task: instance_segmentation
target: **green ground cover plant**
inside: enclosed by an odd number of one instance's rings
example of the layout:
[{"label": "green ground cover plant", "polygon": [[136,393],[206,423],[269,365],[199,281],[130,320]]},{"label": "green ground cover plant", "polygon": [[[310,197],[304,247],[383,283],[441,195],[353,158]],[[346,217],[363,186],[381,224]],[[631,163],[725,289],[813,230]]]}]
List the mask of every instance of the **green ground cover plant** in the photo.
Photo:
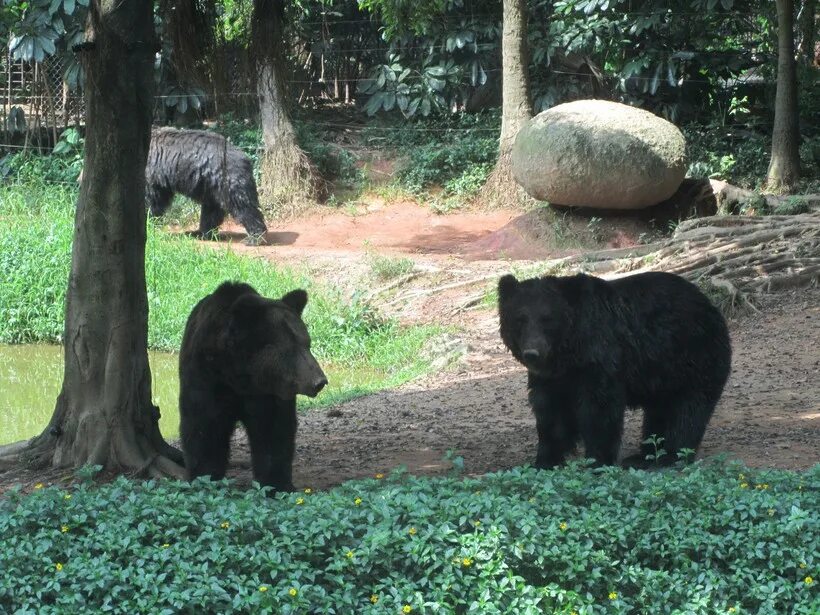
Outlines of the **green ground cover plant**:
[{"label": "green ground cover plant", "polygon": [[17,488],[0,500],[0,532],[5,547],[0,551],[0,610],[24,614],[99,612],[126,613],[561,613],[665,613],[670,614],[759,613],[816,614],[820,608],[818,582],[820,465],[805,473],[748,469],[735,464],[701,462],[680,471],[646,472],[607,468],[593,471],[579,462],[553,472],[521,468],[470,479],[409,477],[400,472],[345,484],[326,492],[304,491],[267,498],[261,490],[235,491],[229,483],[132,482],[124,478],[99,486],[86,482],[69,489],[36,485],[28,496]]},{"label": "green ground cover plant", "polygon": [[[185,323],[193,306],[225,280],[240,280],[249,283],[265,296],[278,297],[294,288],[306,288],[311,296],[304,316],[313,339],[316,358],[349,368],[362,367],[378,380],[378,388],[400,383],[428,369],[419,351],[438,330],[431,327],[401,327],[394,321],[380,317],[366,304],[356,299],[346,300],[335,291],[315,284],[301,272],[274,266],[263,260],[241,256],[221,247],[203,247],[185,237],[172,236],[149,222],[146,262],[149,309],[149,347],[172,352],[178,350]],[[70,265],[75,190],[64,186],[16,185],[0,189],[0,246],[0,272],[0,343],[60,342],[63,332],[64,302]],[[373,388],[365,385],[361,392]]]}]

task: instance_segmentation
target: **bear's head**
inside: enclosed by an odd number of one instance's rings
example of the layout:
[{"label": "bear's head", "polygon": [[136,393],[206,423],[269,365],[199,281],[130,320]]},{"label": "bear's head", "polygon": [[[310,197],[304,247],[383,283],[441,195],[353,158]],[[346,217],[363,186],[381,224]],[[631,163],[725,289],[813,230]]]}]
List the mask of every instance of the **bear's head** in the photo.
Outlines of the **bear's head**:
[{"label": "bear's head", "polygon": [[241,296],[230,306],[220,342],[227,365],[220,366],[234,387],[249,395],[273,395],[281,399],[291,399],[300,394],[315,397],[327,383],[327,378],[310,350],[311,340],[301,316],[309,298],[304,290],[293,290],[278,300],[269,299],[252,292]]},{"label": "bear's head", "polygon": [[516,358],[532,372],[546,377],[559,375],[565,368],[561,361],[561,353],[572,327],[573,312],[569,303],[555,280],[548,277],[519,281],[512,275],[505,275],[498,282],[498,300],[500,331],[503,342]]}]

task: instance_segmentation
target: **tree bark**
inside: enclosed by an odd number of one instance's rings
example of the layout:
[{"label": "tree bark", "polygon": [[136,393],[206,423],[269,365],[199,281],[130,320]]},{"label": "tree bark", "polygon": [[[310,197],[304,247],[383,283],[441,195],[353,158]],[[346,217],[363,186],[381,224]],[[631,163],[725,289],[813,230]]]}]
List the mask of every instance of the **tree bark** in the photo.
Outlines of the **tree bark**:
[{"label": "tree bark", "polygon": [[511,167],[511,153],[515,138],[521,128],[532,116],[530,97],[528,71],[527,22],[526,3],[522,0],[503,0],[502,63],[502,123],[499,144],[499,157],[495,167],[483,189],[483,197],[485,201],[496,204],[516,204],[521,193],[513,177]]},{"label": "tree bark", "polygon": [[259,185],[263,200],[276,206],[284,206],[293,214],[300,205],[317,197],[319,184],[315,169],[297,143],[295,130],[288,109],[284,76],[284,23],[285,11],[284,0],[255,0],[252,21],[252,45],[256,63],[258,96],[264,149],[261,162],[261,180]]},{"label": "tree bark", "polygon": [[797,51],[797,55],[804,64],[811,65],[815,60],[815,46],[817,38],[817,7],[816,0],[803,0],[798,18],[798,26],[799,42]]},{"label": "tree bark", "polygon": [[800,176],[799,141],[796,71],[794,51],[793,0],[776,0],[778,20],[778,65],[772,149],[771,159],[767,174],[766,187],[768,191],[777,193],[790,192],[795,189]]},{"label": "tree bark", "polygon": [[67,293],[64,336],[64,381],[49,426],[20,454],[31,466],[75,467],[94,463],[110,470],[182,475],[178,452],[163,441],[158,425],[159,412],[151,400],[151,379],[147,349],[148,306],[145,276],[146,210],[144,203],[144,178],[152,114],[154,41],[152,3],[139,1],[93,0],[90,9],[90,39],[83,53],[86,73],[87,120],[84,174],[76,209],[71,268]]}]

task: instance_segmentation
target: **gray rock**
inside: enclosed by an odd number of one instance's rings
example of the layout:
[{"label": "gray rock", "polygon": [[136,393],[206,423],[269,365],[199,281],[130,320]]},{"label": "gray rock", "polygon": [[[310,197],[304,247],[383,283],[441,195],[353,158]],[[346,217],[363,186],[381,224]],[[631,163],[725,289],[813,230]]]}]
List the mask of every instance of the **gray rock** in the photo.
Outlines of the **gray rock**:
[{"label": "gray rock", "polygon": [[656,204],[672,196],[683,180],[687,169],[684,137],[676,126],[647,111],[614,102],[599,100],[582,100],[556,106],[535,116],[519,131],[512,152],[512,170],[517,181],[532,197],[558,205],[611,209],[640,209]]}]

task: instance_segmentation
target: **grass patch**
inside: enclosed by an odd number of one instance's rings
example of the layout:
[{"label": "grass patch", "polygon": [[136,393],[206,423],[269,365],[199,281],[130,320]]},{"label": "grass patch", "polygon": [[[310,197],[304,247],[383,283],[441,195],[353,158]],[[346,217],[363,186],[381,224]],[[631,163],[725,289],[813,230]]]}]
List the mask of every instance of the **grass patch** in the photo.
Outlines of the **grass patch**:
[{"label": "grass patch", "polygon": [[372,276],[378,280],[383,281],[387,281],[407,274],[413,271],[415,264],[412,259],[405,257],[397,257],[372,253],[368,255],[368,261]]},{"label": "grass patch", "polygon": [[[400,327],[395,321],[382,318],[365,303],[345,300],[334,290],[316,285],[302,273],[274,266],[263,260],[240,256],[229,250],[201,246],[186,237],[171,236],[150,224],[145,258],[149,308],[149,346],[155,350],[178,351],[184,325],[193,306],[225,280],[239,280],[249,283],[265,296],[278,297],[297,287],[307,288],[310,298],[304,317],[314,342],[313,350],[320,361],[368,370],[379,377],[355,384],[355,392],[361,392],[398,384],[425,371],[429,365],[418,358],[425,342],[438,331],[430,327]],[[0,343],[60,342],[63,334],[65,292],[69,273],[73,223],[74,190],[51,186],[10,186],[1,191],[0,263]]]},{"label": "grass patch", "polygon": [[0,530],[5,546],[0,552],[4,581],[0,586],[0,610],[20,613],[117,612],[140,613],[467,613],[668,613],[672,614],[757,613],[816,614],[820,605],[818,561],[820,534],[812,529],[820,513],[820,465],[805,473],[753,470],[733,465],[700,463],[680,471],[649,473],[610,468],[591,471],[578,463],[556,471],[517,469],[473,479],[405,477],[399,471],[386,478],[350,482],[327,492],[303,492],[266,498],[260,490],[233,491],[227,483],[131,482],[123,478],[102,486],[82,484],[67,491],[54,487],[36,489],[28,496],[14,490],[0,501]]}]

